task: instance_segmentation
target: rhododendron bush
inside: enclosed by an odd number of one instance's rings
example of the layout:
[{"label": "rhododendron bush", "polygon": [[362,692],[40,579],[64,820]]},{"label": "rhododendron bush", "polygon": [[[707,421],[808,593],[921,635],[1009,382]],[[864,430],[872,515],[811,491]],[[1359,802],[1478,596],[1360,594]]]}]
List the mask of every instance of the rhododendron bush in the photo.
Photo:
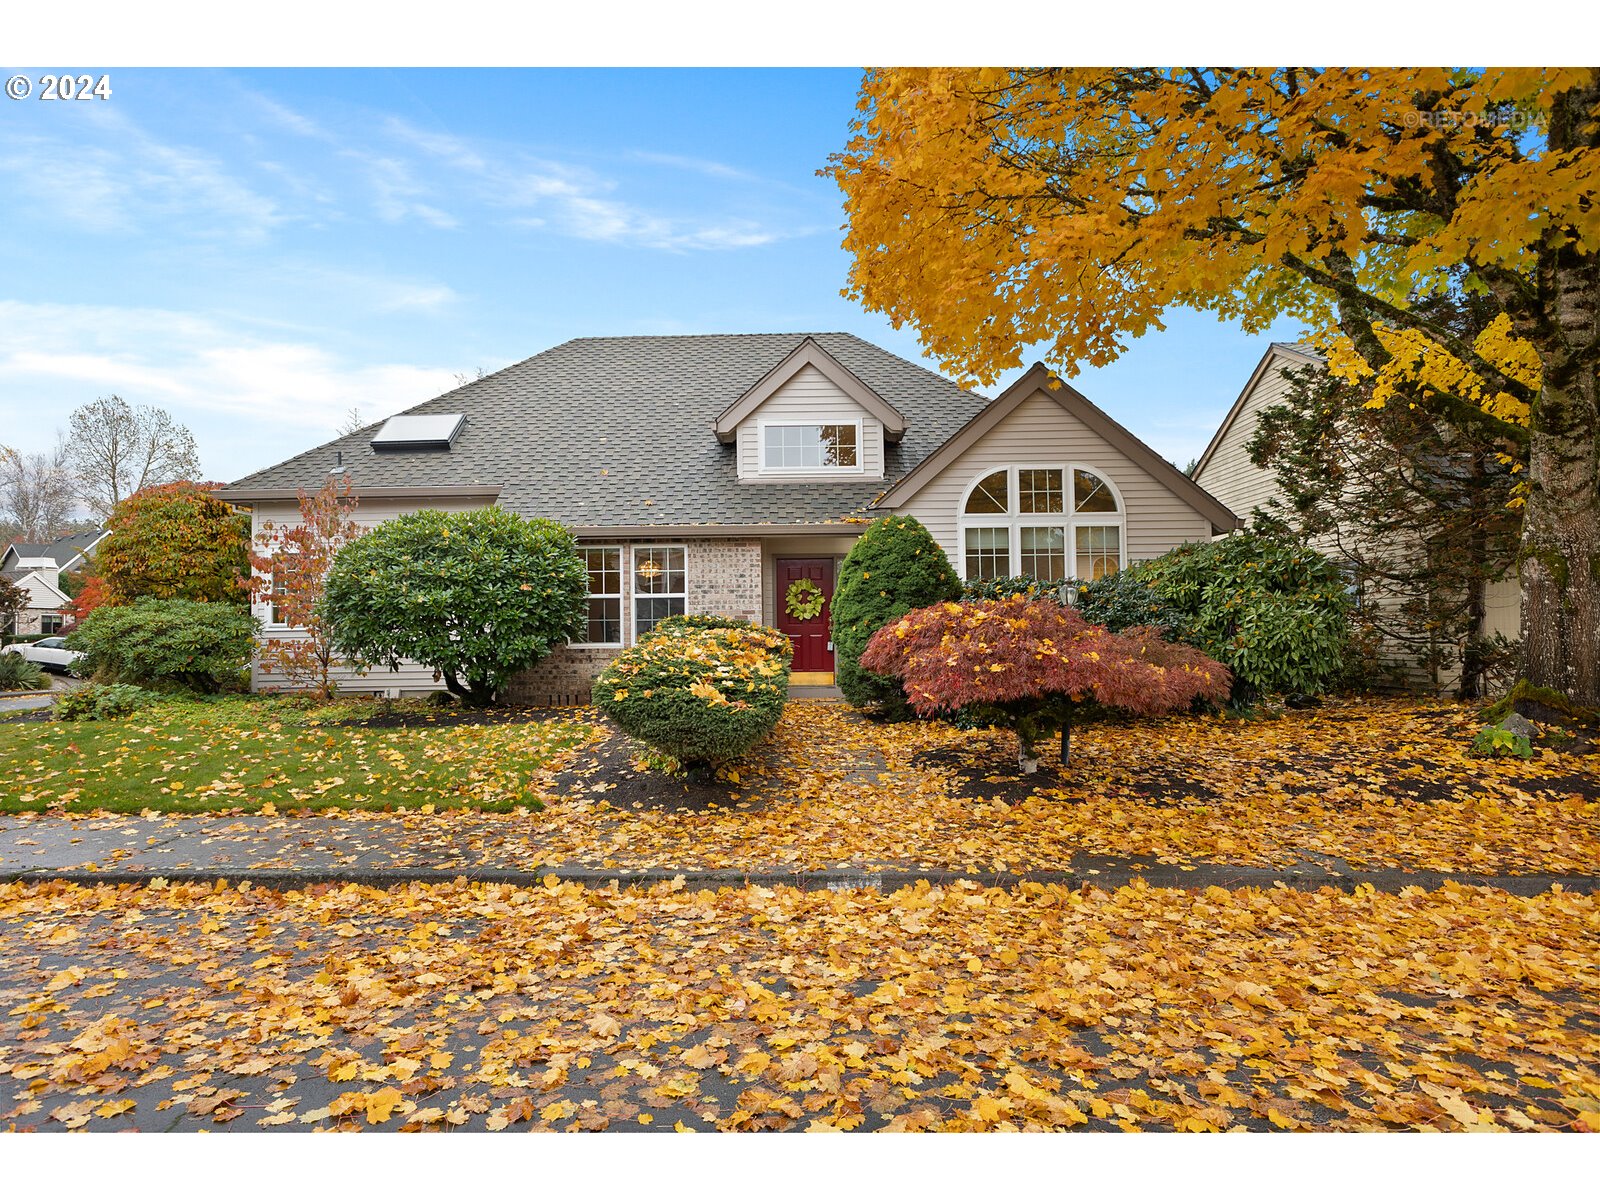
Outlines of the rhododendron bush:
[{"label": "rhododendron bush", "polygon": [[1117,635],[1049,599],[1011,598],[939,604],[915,610],[877,632],[862,657],[863,667],[902,679],[912,708],[925,717],[964,710],[977,719],[1012,729],[1019,739],[1019,766],[1024,774],[1037,770],[1036,741],[1059,731],[1063,766],[1069,761],[1071,723],[1109,710],[1147,716],[1180,711],[1201,700],[1217,703],[1226,700],[1233,680],[1228,669],[1195,648],[1164,642],[1153,627],[1133,627]]}]

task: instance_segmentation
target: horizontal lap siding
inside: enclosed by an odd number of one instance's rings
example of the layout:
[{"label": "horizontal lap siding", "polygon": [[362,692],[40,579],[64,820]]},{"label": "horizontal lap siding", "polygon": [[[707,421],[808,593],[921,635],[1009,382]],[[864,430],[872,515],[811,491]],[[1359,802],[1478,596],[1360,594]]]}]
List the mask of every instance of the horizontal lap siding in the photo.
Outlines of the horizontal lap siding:
[{"label": "horizontal lap siding", "polygon": [[[736,433],[739,478],[747,480],[761,475],[760,447],[758,441],[759,424],[764,421],[834,423],[860,420],[861,424],[861,443],[857,450],[864,472],[850,478],[882,478],[884,469],[882,424],[840,389],[815,367],[806,366],[781,387],[739,426]],[[782,478],[789,480],[804,477],[786,473]]]},{"label": "horizontal lap siding", "polygon": [[1119,490],[1126,506],[1127,555],[1130,562],[1155,557],[1184,542],[1210,540],[1210,521],[1044,394],[1039,393],[1026,400],[897,511],[917,518],[927,527],[961,571],[958,531],[959,511],[967,486],[983,472],[1015,464],[1076,464],[1103,475]]},{"label": "horizontal lap siding", "polygon": [[1247,396],[1203,470],[1196,474],[1195,481],[1241,518],[1248,521],[1254,508],[1263,507],[1278,494],[1273,472],[1254,466],[1245,448],[1254,435],[1262,411],[1283,400],[1289,381],[1282,371],[1284,360],[1276,358]]},{"label": "horizontal lap siding", "polygon": [[[348,668],[335,671],[335,679],[341,690],[352,692],[397,692],[401,694],[438,691],[443,685],[435,679],[432,669],[404,659],[396,671],[380,666],[362,674]],[[351,518],[363,528],[370,528],[406,513],[428,509],[451,512],[470,511],[485,507],[481,502],[442,499],[401,505],[392,502],[358,505]],[[295,503],[256,505],[252,513],[252,535],[259,534],[267,521],[279,526],[299,524],[299,509]],[[277,672],[264,670],[258,659],[252,663],[252,690],[291,690],[296,686]],[[257,604],[251,609],[265,627],[270,617],[270,606]],[[302,638],[302,633],[267,629],[267,636],[292,640]]]}]

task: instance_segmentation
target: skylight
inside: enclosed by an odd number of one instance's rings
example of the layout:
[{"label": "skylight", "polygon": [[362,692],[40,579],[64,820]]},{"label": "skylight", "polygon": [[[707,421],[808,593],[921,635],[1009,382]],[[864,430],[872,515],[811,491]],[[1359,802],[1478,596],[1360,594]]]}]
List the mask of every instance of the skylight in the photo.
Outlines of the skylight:
[{"label": "skylight", "polygon": [[464,423],[464,414],[421,414],[396,416],[388,419],[373,437],[370,443],[375,451],[388,451],[449,450]]}]

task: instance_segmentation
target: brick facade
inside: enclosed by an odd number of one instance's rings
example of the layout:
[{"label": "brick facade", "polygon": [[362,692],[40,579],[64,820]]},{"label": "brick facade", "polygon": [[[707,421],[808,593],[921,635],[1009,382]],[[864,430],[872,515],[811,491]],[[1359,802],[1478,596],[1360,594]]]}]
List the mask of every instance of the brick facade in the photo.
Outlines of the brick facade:
[{"label": "brick facade", "polygon": [[[719,615],[759,621],[762,613],[762,545],[757,539],[689,539],[636,544],[643,545],[681,545],[685,547],[685,611],[694,614]],[[514,703],[537,705],[587,704],[592,679],[623,647],[563,646],[509,683],[505,696]],[[623,636],[626,644],[632,645],[632,544],[623,543]],[[592,545],[619,545],[594,541]]]}]

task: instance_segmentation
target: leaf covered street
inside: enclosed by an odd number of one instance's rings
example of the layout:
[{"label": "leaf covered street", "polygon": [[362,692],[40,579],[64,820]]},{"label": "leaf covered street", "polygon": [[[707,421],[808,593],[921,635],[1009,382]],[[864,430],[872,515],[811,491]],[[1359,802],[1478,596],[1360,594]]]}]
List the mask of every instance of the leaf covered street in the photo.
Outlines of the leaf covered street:
[{"label": "leaf covered street", "polygon": [[888,894],[753,888],[718,891],[448,886],[292,892],[176,885],[144,889],[12,884],[0,889],[7,957],[0,974],[0,1071],[10,1096],[0,1113],[11,1128],[820,1129],[1048,1129],[1411,1128],[1600,1129],[1600,900],[1557,890],[1527,899],[1457,886],[1401,894],[1267,891],[923,887]]}]

